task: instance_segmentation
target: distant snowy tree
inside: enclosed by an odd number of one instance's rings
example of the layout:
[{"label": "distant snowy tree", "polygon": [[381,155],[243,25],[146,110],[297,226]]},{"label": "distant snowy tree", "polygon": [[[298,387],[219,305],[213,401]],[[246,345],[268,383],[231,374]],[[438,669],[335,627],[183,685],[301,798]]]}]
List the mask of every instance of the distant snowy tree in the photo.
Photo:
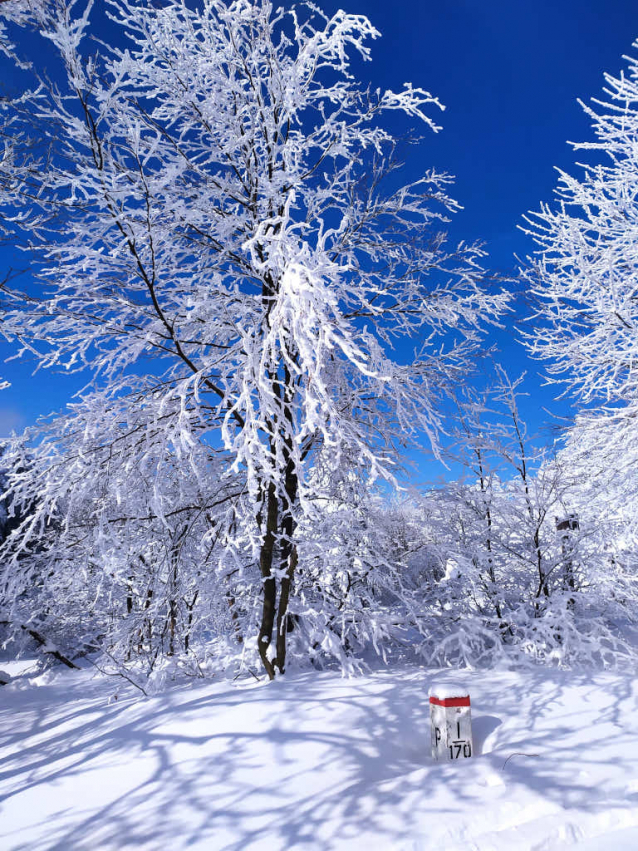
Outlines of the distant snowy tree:
[{"label": "distant snowy tree", "polygon": [[469,391],[459,410],[458,446],[452,456],[465,467],[464,476],[422,496],[423,525],[431,547],[439,551],[446,574],[425,586],[420,606],[424,655],[442,664],[489,665],[499,661],[532,659],[553,664],[620,665],[633,656],[626,628],[635,629],[634,602],[638,587],[633,570],[636,550],[600,493],[594,502],[585,459],[575,465],[573,452],[541,450],[529,438],[518,408],[522,380],[513,381],[497,366],[495,387],[485,394]]},{"label": "distant snowy tree", "polygon": [[[480,326],[498,315],[506,298],[485,293],[477,246],[446,247],[441,225],[457,206],[445,193],[450,178],[430,170],[409,185],[400,185],[394,136],[379,123],[385,113],[399,113],[437,130],[427,111],[440,105],[429,93],[408,84],[398,92],[365,89],[354,78],[349,54],[369,59],[368,41],[379,35],[365,17],[341,12],[326,18],[313,3],[276,11],[268,0],[202,0],[196,3],[106,0],[113,41],[96,49],[90,38],[97,7],[74,0],[52,0],[33,6],[31,21],[58,53],[62,68],[3,105],[5,157],[0,166],[2,199],[16,237],[29,244],[41,293],[26,296],[6,287],[2,333],[35,356],[43,367],[89,370],[94,384],[61,427],[64,450],[56,446],[55,427],[40,444],[42,509],[71,505],[84,463],[102,506],[114,506],[98,522],[100,547],[121,498],[134,518],[136,479],[146,478],[144,506],[169,531],[169,495],[176,479],[165,470],[167,456],[194,479],[206,475],[206,450],[222,452],[226,469],[214,471],[213,481],[243,479],[231,530],[220,538],[224,551],[209,568],[228,578],[228,554],[242,550],[231,579],[262,602],[256,625],[254,607],[246,606],[245,640],[255,641],[269,677],[285,670],[288,608],[299,568],[301,536],[321,502],[320,479],[312,474],[319,455],[328,449],[335,467],[356,455],[359,476],[390,478],[399,445],[422,432],[436,442],[439,402],[470,366]],[[418,341],[419,353],[410,363],[392,351],[405,337]],[[11,17],[12,3],[3,3],[0,12]],[[105,564],[111,557],[108,546],[99,553]]]}]

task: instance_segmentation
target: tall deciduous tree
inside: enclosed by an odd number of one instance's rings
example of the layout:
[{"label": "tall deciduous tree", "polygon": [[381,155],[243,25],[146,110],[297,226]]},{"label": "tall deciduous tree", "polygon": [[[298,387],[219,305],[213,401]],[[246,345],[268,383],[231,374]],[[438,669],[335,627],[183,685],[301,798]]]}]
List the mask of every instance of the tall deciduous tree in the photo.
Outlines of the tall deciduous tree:
[{"label": "tall deciduous tree", "polygon": [[[42,367],[89,368],[94,383],[63,432],[67,451],[74,441],[108,471],[142,469],[157,482],[152,514],[161,521],[167,509],[161,486],[168,443],[172,460],[202,476],[201,447],[223,454],[229,475],[244,478],[232,525],[250,542],[253,564],[243,567],[262,599],[257,638],[260,657],[270,678],[286,667],[286,615],[297,569],[299,527],[322,495],[312,465],[327,447],[335,464],[354,454],[367,475],[390,477],[398,445],[411,433],[436,439],[438,402],[469,365],[479,326],[499,313],[505,297],[484,292],[477,246],[446,247],[440,225],[457,206],[447,195],[448,176],[430,171],[404,186],[398,178],[395,137],[379,120],[395,112],[438,130],[428,111],[440,105],[428,92],[407,84],[400,92],[364,89],[355,78],[350,56],[369,59],[368,42],[379,34],[365,17],[341,12],[327,18],[312,4],[276,11],[268,0],[167,0],[158,5],[139,0],[106,0],[112,42],[95,47],[90,38],[96,9],[73,0],[46,0],[25,7],[62,62],[50,85],[42,81],[4,106],[3,198],[8,222],[32,252],[42,296],[7,291],[3,333],[36,355]],[[39,486],[55,505],[74,479],[49,457]],[[420,353],[408,363],[396,346],[405,337],[419,341]],[[131,472],[116,476],[119,490],[131,484]],[[57,453],[55,431],[43,445]]]},{"label": "tall deciduous tree", "polygon": [[597,163],[582,165],[579,178],[560,171],[556,205],[543,205],[538,213],[530,214],[528,231],[541,247],[528,275],[539,304],[538,326],[529,339],[532,354],[548,359],[548,374],[565,380],[585,403],[619,403],[618,417],[635,419],[638,409],[638,59],[628,58],[628,69],[618,77],[605,75],[607,101],[594,100],[592,107],[582,105],[592,122],[597,141],[575,144],[574,149],[593,153]]}]

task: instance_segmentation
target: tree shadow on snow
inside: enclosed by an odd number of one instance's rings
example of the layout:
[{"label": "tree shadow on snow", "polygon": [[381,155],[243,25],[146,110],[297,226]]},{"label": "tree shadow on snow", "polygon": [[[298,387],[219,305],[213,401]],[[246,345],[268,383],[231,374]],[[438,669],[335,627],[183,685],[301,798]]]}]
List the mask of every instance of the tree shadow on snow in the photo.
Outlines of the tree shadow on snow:
[{"label": "tree shadow on snow", "polygon": [[[629,680],[598,704],[605,680],[576,674],[526,673],[524,678],[501,676],[493,693],[487,693],[484,674],[472,705],[477,758],[463,766],[433,763],[429,755],[428,672],[414,670],[402,678],[390,672],[343,682],[322,674],[305,674],[253,687],[199,686],[144,700],[121,699],[108,703],[104,683],[68,675],[68,686],[33,688],[28,701],[9,698],[0,708],[0,747],[13,749],[0,765],[0,823],[18,796],[45,792],[59,798],[36,839],[0,834],[0,847],[24,851],[146,848],[155,849],[200,847],[244,851],[268,837],[269,849],[348,847],[362,832],[374,834],[380,848],[412,840],[428,820],[447,817],[435,795],[444,786],[458,811],[479,803],[486,792],[480,781],[486,771],[502,774],[504,786],[523,787],[562,807],[593,811],[627,806],[623,790],[611,795],[608,786],[593,789],[587,775],[596,776],[608,756],[609,736],[615,736],[618,749],[614,774],[634,776],[633,760],[623,754],[623,745],[634,739],[637,731],[620,726],[635,701]],[[579,688],[579,711],[591,714],[591,736],[576,743],[564,694],[567,686]],[[519,707],[524,707],[525,727],[521,726]]]}]

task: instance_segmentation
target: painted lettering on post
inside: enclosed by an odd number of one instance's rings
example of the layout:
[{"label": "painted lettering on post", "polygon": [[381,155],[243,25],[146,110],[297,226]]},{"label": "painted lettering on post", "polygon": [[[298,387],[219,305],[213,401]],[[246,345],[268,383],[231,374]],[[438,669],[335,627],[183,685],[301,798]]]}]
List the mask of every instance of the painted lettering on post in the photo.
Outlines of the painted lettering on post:
[{"label": "painted lettering on post", "polygon": [[449,684],[442,684],[431,688],[429,697],[432,732],[432,754],[435,759],[451,761],[470,758],[473,754],[473,743],[471,725],[470,697],[466,690],[459,686],[453,686]]}]

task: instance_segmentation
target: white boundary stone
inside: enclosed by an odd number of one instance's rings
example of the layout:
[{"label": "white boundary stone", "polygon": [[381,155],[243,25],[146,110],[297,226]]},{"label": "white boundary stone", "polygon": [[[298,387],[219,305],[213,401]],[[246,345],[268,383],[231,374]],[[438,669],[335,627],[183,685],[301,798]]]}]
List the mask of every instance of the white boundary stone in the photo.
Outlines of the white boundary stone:
[{"label": "white boundary stone", "polygon": [[450,684],[441,684],[430,689],[430,704],[432,747],[432,757],[438,761],[450,761],[469,758],[474,755],[471,721],[470,696],[466,689]]}]

